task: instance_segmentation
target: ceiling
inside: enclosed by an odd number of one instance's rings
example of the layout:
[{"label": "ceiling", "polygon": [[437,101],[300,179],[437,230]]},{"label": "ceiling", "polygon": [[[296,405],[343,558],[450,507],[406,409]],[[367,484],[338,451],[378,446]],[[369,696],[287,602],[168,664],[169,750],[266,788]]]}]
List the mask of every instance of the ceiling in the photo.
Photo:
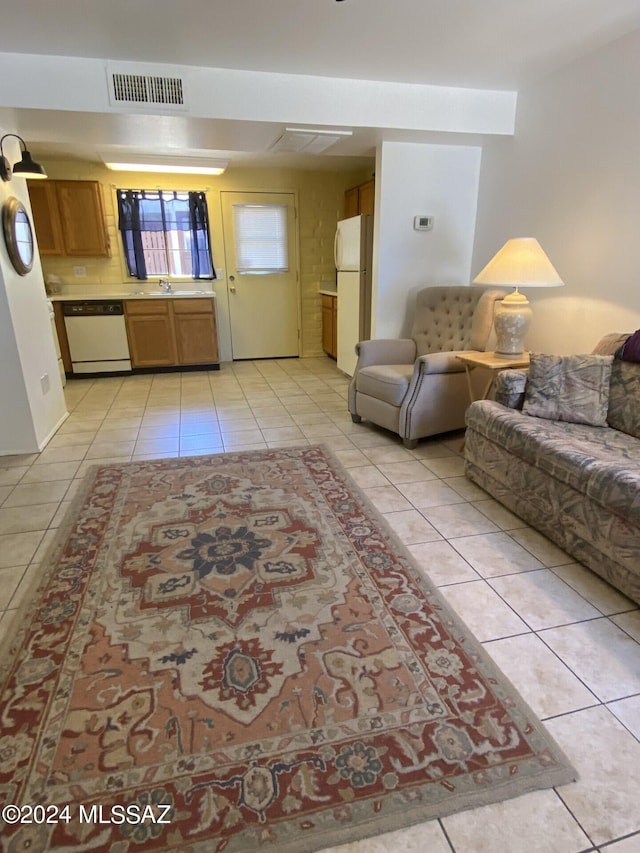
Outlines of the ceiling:
[{"label": "ceiling", "polygon": [[[4,8],[0,30],[0,52],[80,57],[309,75],[514,91],[550,72],[640,27],[640,0],[460,0],[236,0],[82,0],[31,0]],[[199,153],[213,149],[234,159],[263,166],[266,161],[331,163],[332,167],[361,164],[359,158],[370,157],[379,139],[424,140],[419,134],[404,133],[402,128],[355,128],[352,138],[339,143],[341,157],[316,155],[276,155],[267,150],[285,126],[255,121],[219,121],[215,119],[79,113],[13,109],[0,111],[0,123],[24,136],[37,156],[98,158],[100,146],[125,146],[135,126],[136,150],[145,150],[144,138],[152,151],[160,123],[174,122],[186,148]]]}]

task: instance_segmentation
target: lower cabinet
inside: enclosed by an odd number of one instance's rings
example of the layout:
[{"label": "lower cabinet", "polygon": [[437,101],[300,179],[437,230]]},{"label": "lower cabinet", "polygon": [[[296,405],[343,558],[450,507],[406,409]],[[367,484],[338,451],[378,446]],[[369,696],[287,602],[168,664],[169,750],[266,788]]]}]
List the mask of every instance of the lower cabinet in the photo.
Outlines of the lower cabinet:
[{"label": "lower cabinet", "polygon": [[173,310],[173,322],[177,353],[177,362],[181,365],[188,365],[214,363],[219,362],[215,313],[213,300],[207,299],[175,299],[170,302],[170,306]]},{"label": "lower cabinet", "polygon": [[170,298],[125,300],[125,313],[132,367],[137,368],[165,367],[185,365],[216,364],[219,360],[216,329],[214,300],[207,298]]},{"label": "lower cabinet", "polygon": [[322,294],[322,344],[323,350],[326,354],[335,359],[337,358],[337,297],[325,294]]}]

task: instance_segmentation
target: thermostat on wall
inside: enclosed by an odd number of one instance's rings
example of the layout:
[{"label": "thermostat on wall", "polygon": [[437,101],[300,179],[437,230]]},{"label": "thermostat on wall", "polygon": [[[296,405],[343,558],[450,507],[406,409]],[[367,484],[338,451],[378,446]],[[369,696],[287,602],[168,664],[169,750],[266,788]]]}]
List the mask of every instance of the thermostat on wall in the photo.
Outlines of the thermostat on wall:
[{"label": "thermostat on wall", "polygon": [[433,227],[433,217],[429,216],[418,215],[414,217],[414,230],[422,231],[427,230],[431,230]]}]

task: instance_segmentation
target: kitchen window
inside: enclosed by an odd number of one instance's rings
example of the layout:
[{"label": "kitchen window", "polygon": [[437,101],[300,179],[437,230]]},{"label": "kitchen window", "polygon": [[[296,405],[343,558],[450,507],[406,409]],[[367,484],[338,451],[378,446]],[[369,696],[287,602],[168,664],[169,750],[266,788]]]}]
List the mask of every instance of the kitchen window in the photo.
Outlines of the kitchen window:
[{"label": "kitchen window", "polygon": [[139,279],[146,279],[150,276],[190,277],[194,279],[215,279],[215,272],[211,253],[209,222],[205,192],[184,192],[161,190],[130,190],[118,189],[117,193],[120,231],[129,274]]}]

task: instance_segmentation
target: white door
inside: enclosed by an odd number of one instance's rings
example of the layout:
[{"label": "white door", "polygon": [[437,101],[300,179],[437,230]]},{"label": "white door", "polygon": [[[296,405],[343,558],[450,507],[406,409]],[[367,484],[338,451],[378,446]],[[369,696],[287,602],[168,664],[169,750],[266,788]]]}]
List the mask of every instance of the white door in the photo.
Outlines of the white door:
[{"label": "white door", "polygon": [[239,193],[222,191],[221,195],[225,252],[229,293],[229,308],[233,359],[251,359],[299,356],[299,303],[295,219],[295,195],[290,193]]}]

